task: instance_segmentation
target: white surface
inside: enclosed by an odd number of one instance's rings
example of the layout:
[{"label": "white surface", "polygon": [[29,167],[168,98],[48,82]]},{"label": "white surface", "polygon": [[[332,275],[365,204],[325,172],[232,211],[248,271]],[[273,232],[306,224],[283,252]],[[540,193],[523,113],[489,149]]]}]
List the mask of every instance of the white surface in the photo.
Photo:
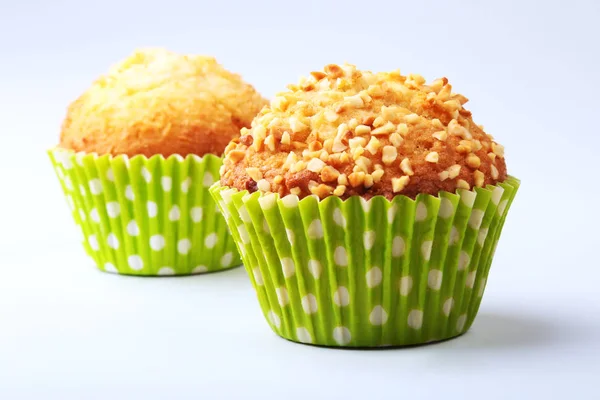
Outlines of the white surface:
[{"label": "white surface", "polygon": [[[0,399],[365,399],[369,398],[522,399],[600,399],[600,306],[598,284],[600,280],[598,186],[598,50],[600,3],[592,1],[538,2],[411,2],[320,2],[227,3],[171,1],[167,3],[107,1],[92,5],[76,2],[0,2],[0,144],[3,155],[0,159]],[[270,332],[242,269],[205,276],[151,279],[114,276],[94,270],[87,263],[44,149],[56,142],[66,105],[109,65],[140,45],[163,45],[176,50],[214,54],[226,67],[239,72],[268,97],[298,77],[327,63],[349,61],[374,70],[401,68],[404,73],[420,72],[429,80],[445,75],[468,99],[476,120],[506,146],[509,171],[524,182],[508,218],[477,321],[465,336],[442,344],[400,350],[354,351],[315,348],[286,342]]]}]

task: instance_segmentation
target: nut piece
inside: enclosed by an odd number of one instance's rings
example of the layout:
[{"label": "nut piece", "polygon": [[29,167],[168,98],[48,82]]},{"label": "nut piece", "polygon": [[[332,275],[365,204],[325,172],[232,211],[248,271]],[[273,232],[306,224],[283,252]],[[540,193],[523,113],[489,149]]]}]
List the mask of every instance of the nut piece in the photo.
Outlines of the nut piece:
[{"label": "nut piece", "polygon": [[407,176],[403,176],[399,178],[392,178],[392,188],[394,193],[397,193],[402,191],[408,185],[409,181],[410,178]]},{"label": "nut piece", "polygon": [[373,135],[387,135],[395,131],[396,127],[392,122],[387,122],[386,124],[375,129],[371,131],[372,136]]},{"label": "nut piece", "polygon": [[437,153],[438,152],[432,151],[425,156],[425,161],[432,163],[437,163],[439,160],[439,154]]},{"label": "nut piece", "polygon": [[470,186],[469,183],[462,179],[459,179],[457,182],[457,188],[466,189],[466,190],[470,190]]},{"label": "nut piece", "polygon": [[379,149],[381,145],[380,146],[380,142],[376,137],[372,136],[369,142],[366,147],[365,147],[367,151],[373,155],[375,155]]},{"label": "nut piece", "polygon": [[396,147],[387,145],[383,147],[382,156],[382,162],[386,165],[390,165],[396,160],[397,156],[397,151]]},{"label": "nut piece", "polygon": [[264,142],[264,143],[270,151],[275,151],[275,139],[273,135],[271,134],[272,135],[268,135]]},{"label": "nut piece", "polygon": [[228,153],[228,158],[235,163],[241,160],[245,157],[245,152],[242,150],[232,150],[232,151]]},{"label": "nut piece", "polygon": [[482,187],[484,183],[485,177],[482,171],[477,170],[475,171],[474,172],[474,177],[475,185],[478,187]]},{"label": "nut piece", "polygon": [[440,131],[439,131],[432,134],[433,137],[441,141],[445,141],[447,138],[447,132],[444,130]]},{"label": "nut piece", "polygon": [[290,188],[290,193],[294,195],[299,196],[301,193],[301,189],[298,187],[292,187],[294,188]]},{"label": "nut piece", "polygon": [[404,139],[402,137],[399,133],[395,132],[389,136],[389,139],[392,145],[396,147],[400,147]]},{"label": "nut piece", "polygon": [[459,174],[461,169],[461,165],[457,164],[455,164],[448,168],[447,170],[449,174],[448,173],[448,178],[452,179],[456,178]]},{"label": "nut piece", "polygon": [[414,113],[410,114],[409,114],[404,117],[406,122],[410,123],[411,124],[415,124],[420,120],[420,116]]},{"label": "nut piece", "polygon": [[274,177],[273,182],[276,184],[281,184],[279,183],[283,182],[283,178],[284,180],[283,176],[279,175],[278,175]]},{"label": "nut piece", "polygon": [[360,124],[362,125],[360,125],[356,126],[355,131],[355,135],[366,135],[370,133],[371,132],[371,128],[369,126]]},{"label": "nut piece", "polygon": [[443,181],[444,181],[449,178],[449,172],[447,171],[443,171],[438,174],[440,180]]},{"label": "nut piece", "polygon": [[289,145],[291,142],[291,138],[288,132],[286,131],[282,133],[281,140],[280,139],[281,144],[285,145]]},{"label": "nut piece", "polygon": [[469,154],[467,157],[466,162],[468,166],[475,169],[479,167],[481,163],[480,160],[480,159],[477,155],[473,154]]},{"label": "nut piece", "polygon": [[383,176],[385,171],[382,169],[377,169],[370,175],[372,176],[375,183],[378,183],[381,179]]},{"label": "nut piece", "polygon": [[321,159],[317,158],[313,158],[308,163],[307,162],[306,169],[313,172],[320,173],[321,171],[325,166],[326,165]]},{"label": "nut piece", "polygon": [[257,182],[262,179],[263,179],[263,175],[259,168],[251,167],[250,168],[246,168],[245,170],[249,177],[253,179],[253,180]]},{"label": "nut piece", "polygon": [[504,146],[501,145],[494,142],[492,142],[492,149],[493,153],[497,155],[498,157],[503,158],[504,156]]},{"label": "nut piece", "polygon": [[346,174],[340,174],[338,177],[338,183],[339,185],[343,185],[347,186],[349,183]]},{"label": "nut piece", "polygon": [[262,192],[269,192],[271,188],[270,185],[270,184],[266,179],[262,179],[258,181],[257,184],[258,189]]},{"label": "nut piece", "polygon": [[341,196],[345,193],[346,189],[346,186],[344,185],[338,185],[333,192],[333,194],[337,196]]},{"label": "nut piece", "polygon": [[401,170],[407,175],[410,176],[414,175],[414,170],[413,172],[410,162],[411,161],[407,158],[405,158],[401,161],[400,166]]},{"label": "nut piece", "polygon": [[364,181],[365,175],[365,173],[361,171],[357,172],[355,172],[351,173],[348,177],[349,182],[352,187],[356,187],[362,185]]},{"label": "nut piece", "polygon": [[326,166],[321,170],[321,174],[320,176],[322,181],[324,182],[328,182],[337,181],[338,178],[340,174],[339,171],[331,166]]},{"label": "nut piece", "polygon": [[495,165],[491,165],[491,175],[493,179],[498,179],[499,175],[499,172]]}]

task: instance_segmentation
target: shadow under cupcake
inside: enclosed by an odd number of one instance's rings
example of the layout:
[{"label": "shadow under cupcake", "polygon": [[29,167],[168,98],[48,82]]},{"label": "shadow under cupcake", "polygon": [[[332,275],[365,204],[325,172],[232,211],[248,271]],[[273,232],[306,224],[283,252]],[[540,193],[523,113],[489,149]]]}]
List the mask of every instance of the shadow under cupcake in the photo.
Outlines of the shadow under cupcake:
[{"label": "shadow under cupcake", "polygon": [[220,156],[228,142],[239,135],[240,128],[250,125],[250,121],[265,103],[264,99],[238,76],[224,69],[211,57],[179,55],[162,49],[138,50],[95,81],[91,87],[70,106],[62,128],[60,145],[48,151],[75,221],[81,230],[84,248],[101,271],[132,275],[183,275],[216,271],[240,265],[240,258],[226,224],[208,190],[218,178],[222,160]]},{"label": "shadow under cupcake", "polygon": [[427,85],[421,76],[359,71],[352,65],[329,65],[280,94],[255,119],[251,130],[242,130],[242,137],[227,146],[220,182],[211,188],[232,232],[268,323],[277,334],[292,341],[328,346],[361,347],[398,346],[419,344],[456,337],[469,329],[479,309],[496,246],[510,206],[521,182],[507,175],[503,148],[472,121],[471,113],[462,106],[468,99],[453,92],[445,77]]}]

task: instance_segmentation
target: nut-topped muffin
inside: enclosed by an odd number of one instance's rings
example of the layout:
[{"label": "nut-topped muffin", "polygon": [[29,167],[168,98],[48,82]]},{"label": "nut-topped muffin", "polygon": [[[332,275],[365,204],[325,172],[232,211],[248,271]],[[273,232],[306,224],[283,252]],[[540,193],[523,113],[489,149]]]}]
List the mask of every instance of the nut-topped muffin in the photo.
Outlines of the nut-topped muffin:
[{"label": "nut-topped muffin", "polygon": [[243,190],[279,193],[282,197],[289,193],[304,197],[313,193],[321,198],[332,195],[344,198],[354,195],[369,197],[382,195],[389,199],[398,194],[414,197],[421,192],[435,195],[440,191],[455,192],[457,188],[468,189],[503,182],[507,176],[503,147],[474,122],[470,112],[463,107],[468,98],[452,92],[452,87],[446,78],[438,79],[427,85],[423,77],[415,74],[404,76],[397,72],[375,73],[357,70],[355,66],[331,64],[290,86],[288,91],[279,93],[256,117],[250,129],[242,129],[239,142],[234,141],[226,149],[221,184]]},{"label": "nut-topped muffin", "polygon": [[267,321],[276,334],[293,341],[329,346],[356,347],[400,346],[433,342],[459,336],[470,328],[477,314],[498,240],[508,211],[521,182],[507,174],[503,148],[473,122],[470,112],[463,107],[467,97],[453,93],[446,77],[427,85],[420,75],[358,71],[354,65],[331,65],[281,92],[226,149],[220,182],[211,187],[211,192],[224,213]]},{"label": "nut-topped muffin", "polygon": [[255,89],[238,75],[228,71],[210,56],[180,54],[159,48],[137,50],[92,82],[91,86],[69,106],[62,126],[59,145],[49,151],[53,163],[74,218],[83,233],[83,245],[96,266],[104,271],[135,275],[185,275],[225,269],[239,265],[240,259],[234,243],[208,189],[218,178],[224,150],[229,141],[238,137],[241,127],[249,127],[254,116],[267,102]]}]

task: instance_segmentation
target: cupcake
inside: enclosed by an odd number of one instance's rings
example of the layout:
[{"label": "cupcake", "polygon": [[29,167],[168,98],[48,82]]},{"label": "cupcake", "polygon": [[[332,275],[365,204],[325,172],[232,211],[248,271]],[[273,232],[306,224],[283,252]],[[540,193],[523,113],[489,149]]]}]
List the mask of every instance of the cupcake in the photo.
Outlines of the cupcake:
[{"label": "cupcake", "polygon": [[250,129],[242,129],[241,136],[227,145],[220,181],[210,188],[227,220],[268,323],[277,334],[292,341],[329,346],[366,347],[411,345],[444,340],[468,331],[478,311],[494,253],[507,212],[519,186],[519,180],[507,174],[503,147],[474,122],[470,112],[464,108],[467,98],[454,92],[446,77],[427,84],[421,75],[402,76],[400,72],[374,73],[346,65],[328,65],[276,96],[255,118]]},{"label": "cupcake", "polygon": [[115,65],[69,106],[62,128],[59,145],[48,151],[75,220],[81,230],[85,249],[100,270],[135,275],[184,275],[224,269],[240,265],[240,259],[225,222],[207,189],[218,179],[224,149],[229,142],[239,136],[240,128],[249,127],[253,118],[266,103],[262,96],[239,76],[226,70],[212,57],[178,54],[162,49],[142,49]]}]

